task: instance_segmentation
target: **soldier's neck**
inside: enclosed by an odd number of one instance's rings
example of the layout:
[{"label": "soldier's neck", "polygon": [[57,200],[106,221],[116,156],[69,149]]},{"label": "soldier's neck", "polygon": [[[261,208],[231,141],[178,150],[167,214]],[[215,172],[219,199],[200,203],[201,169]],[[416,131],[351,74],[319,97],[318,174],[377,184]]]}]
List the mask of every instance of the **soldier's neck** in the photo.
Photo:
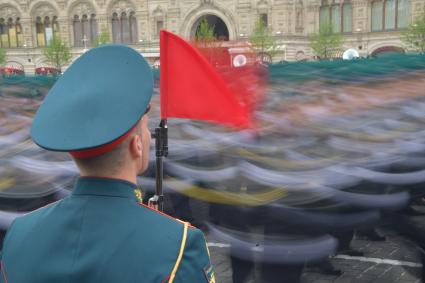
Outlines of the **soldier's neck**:
[{"label": "soldier's neck", "polygon": [[83,177],[93,177],[106,178],[119,179],[127,181],[132,183],[137,184],[137,176],[134,174],[130,174],[123,172],[122,172],[115,174],[104,174],[97,172],[90,172],[92,173],[86,172],[80,172],[80,176]]}]

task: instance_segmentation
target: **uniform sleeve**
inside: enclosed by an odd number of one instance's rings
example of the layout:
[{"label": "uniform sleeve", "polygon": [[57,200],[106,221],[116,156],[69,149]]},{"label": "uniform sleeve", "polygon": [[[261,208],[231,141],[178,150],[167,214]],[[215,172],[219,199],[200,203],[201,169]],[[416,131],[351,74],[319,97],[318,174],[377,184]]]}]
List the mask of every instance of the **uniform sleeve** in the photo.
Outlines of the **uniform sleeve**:
[{"label": "uniform sleeve", "polygon": [[182,260],[176,274],[176,279],[175,277],[174,283],[185,283],[189,282],[204,283],[215,283],[215,277],[213,267],[212,267],[205,239],[203,234],[200,230],[196,229],[189,229],[186,243]]},{"label": "uniform sleeve", "polygon": [[2,246],[2,250],[0,252],[0,283],[7,283],[6,275],[6,271],[4,269],[4,265],[3,258],[4,252],[7,246],[7,241],[8,237],[11,233],[13,224],[16,220],[12,222],[12,223],[9,227],[8,231],[7,231],[5,236],[3,240]]},{"label": "uniform sleeve", "polygon": [[[0,271],[0,283],[4,283],[5,282],[3,276],[4,278],[3,274],[4,270],[3,272],[3,264],[1,264]],[[2,262],[1,259],[1,255],[2,251],[0,251],[0,262]]]}]

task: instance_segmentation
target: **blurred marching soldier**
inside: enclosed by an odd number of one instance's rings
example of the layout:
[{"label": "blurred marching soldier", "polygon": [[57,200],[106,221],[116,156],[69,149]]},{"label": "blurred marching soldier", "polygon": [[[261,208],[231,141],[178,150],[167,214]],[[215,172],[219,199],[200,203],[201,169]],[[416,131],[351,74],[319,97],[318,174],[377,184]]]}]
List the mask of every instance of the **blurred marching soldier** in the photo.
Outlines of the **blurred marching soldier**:
[{"label": "blurred marching soldier", "polygon": [[142,204],[140,191],[136,184],[136,176],[147,168],[149,157],[150,134],[147,114],[153,89],[153,81],[150,67],[142,56],[131,48],[115,45],[107,45],[90,50],[79,58],[54,85],[38,111],[32,124],[31,135],[35,143],[48,150],[70,152],[82,175],[77,181],[71,196],[16,219],[11,226],[5,239],[2,252],[0,282],[44,283],[49,282],[157,282],[215,282],[214,275],[204,237],[200,230],[193,228],[189,224],[167,216]]}]

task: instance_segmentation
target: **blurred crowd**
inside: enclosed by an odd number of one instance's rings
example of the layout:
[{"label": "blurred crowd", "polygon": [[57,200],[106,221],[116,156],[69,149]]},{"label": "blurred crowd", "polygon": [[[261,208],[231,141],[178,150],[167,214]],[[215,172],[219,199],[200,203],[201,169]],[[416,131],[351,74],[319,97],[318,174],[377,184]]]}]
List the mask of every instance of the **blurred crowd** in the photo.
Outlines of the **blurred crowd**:
[{"label": "blurred crowd", "polygon": [[[209,236],[219,242],[228,244],[233,273],[233,282],[246,282],[255,275],[255,282],[298,282],[306,265],[316,266],[324,273],[335,274],[339,272],[328,259],[337,253],[360,257],[363,253],[352,248],[350,244],[355,234],[373,241],[385,241],[385,236],[378,230],[383,227],[393,230],[415,243],[420,255],[425,247],[425,233],[416,222],[422,214],[411,206],[424,205],[425,191],[425,56],[399,56],[347,62],[300,62],[270,67],[265,96],[255,110],[255,128],[237,131],[201,122],[186,120],[169,120],[169,155],[164,162],[165,211],[171,215],[188,221],[206,231]],[[47,152],[35,146],[29,138],[29,128],[33,116],[52,83],[52,78],[46,79],[24,77],[19,78],[4,78],[0,86],[0,228],[2,236],[15,217],[68,195],[76,177],[77,169],[67,154]],[[151,150],[151,168],[138,179],[146,202],[155,190],[154,150]],[[150,118],[151,130],[159,124],[159,96],[155,94]]]}]

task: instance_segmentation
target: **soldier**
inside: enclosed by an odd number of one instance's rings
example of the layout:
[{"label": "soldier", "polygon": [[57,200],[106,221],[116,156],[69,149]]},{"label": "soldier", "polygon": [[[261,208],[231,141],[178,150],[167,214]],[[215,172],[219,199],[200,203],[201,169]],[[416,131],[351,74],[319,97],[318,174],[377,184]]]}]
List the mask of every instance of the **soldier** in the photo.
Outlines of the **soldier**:
[{"label": "soldier", "polygon": [[148,167],[150,138],[147,113],[153,89],[153,80],[150,67],[141,55],[129,47],[114,45],[106,45],[88,51],[73,63],[48,94],[38,111],[32,124],[31,135],[35,143],[47,150],[69,152],[79,168],[81,177],[77,180],[71,196],[16,219],[11,226],[4,241],[1,264],[2,274],[0,282],[18,283],[99,282],[105,283],[128,282],[195,282],[215,282],[214,275],[204,237],[200,230],[143,205],[140,200],[135,177]]}]

